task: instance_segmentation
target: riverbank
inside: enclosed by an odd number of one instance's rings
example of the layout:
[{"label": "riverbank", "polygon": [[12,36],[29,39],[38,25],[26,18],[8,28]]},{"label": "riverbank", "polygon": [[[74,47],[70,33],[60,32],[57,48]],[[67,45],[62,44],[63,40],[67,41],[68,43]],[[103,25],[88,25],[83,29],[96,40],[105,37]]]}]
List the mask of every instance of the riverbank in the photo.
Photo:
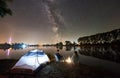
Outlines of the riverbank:
[{"label": "riverbank", "polygon": [[0,62],[0,78],[7,78],[7,74],[8,70],[9,70],[13,67],[12,66],[18,61],[14,59],[1,59]]},{"label": "riverbank", "polygon": [[[81,64],[77,64],[76,66],[76,64],[72,64],[64,62],[56,62],[54,61],[52,62],[38,72],[33,78],[119,78],[120,76],[106,70],[99,68],[92,67],[85,65]],[[17,62],[17,60],[11,59],[8,59],[4,60],[0,60],[0,78],[8,78],[8,74],[7,73],[10,68]],[[22,78],[24,78],[23,76]],[[28,76],[27,78],[29,78]]]},{"label": "riverbank", "polygon": [[113,73],[102,69],[91,67],[81,64],[76,65],[72,64],[69,64],[61,62],[62,63],[58,62],[53,62],[55,63],[52,63],[44,68],[42,70],[38,75],[40,76],[38,77],[45,78],[49,78],[47,77],[52,78],[117,78],[118,76],[114,74]]}]

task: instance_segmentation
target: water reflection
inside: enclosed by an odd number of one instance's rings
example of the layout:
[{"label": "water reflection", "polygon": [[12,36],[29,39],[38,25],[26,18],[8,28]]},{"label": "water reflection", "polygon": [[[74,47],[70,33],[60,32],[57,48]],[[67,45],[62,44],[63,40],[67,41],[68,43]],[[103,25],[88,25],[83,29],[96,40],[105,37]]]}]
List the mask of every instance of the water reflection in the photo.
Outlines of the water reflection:
[{"label": "water reflection", "polygon": [[6,50],[7,54],[5,55],[9,56],[10,54],[11,48],[10,48]]},{"label": "water reflection", "polygon": [[[46,52],[53,53],[53,54],[57,52],[56,51],[58,48],[60,50],[62,54],[65,58],[66,60],[69,56],[71,58],[74,53],[72,52],[77,51],[78,51],[78,54],[88,56],[95,57],[101,59],[107,60],[115,62],[120,63],[120,49],[118,48],[105,46],[103,47],[93,46],[95,47],[91,46],[85,47],[81,46],[83,47],[75,46],[59,46],[55,48],[55,45],[53,48],[53,46],[49,46],[51,47],[51,49],[48,47],[40,48],[42,49],[46,51]],[[11,55],[10,54],[10,50],[16,50],[16,52],[20,49],[21,51],[22,48],[11,48],[13,49],[9,49],[5,50],[7,56]],[[4,47],[3,50],[5,49]],[[1,54],[3,54],[2,52]]]},{"label": "water reflection", "polygon": [[81,46],[83,47],[73,46],[65,46],[63,47],[62,45],[62,48],[57,47],[57,48],[63,50],[61,49],[65,49],[65,51],[77,51],[82,55],[95,57],[101,59],[112,61],[120,63],[120,49],[115,47],[108,46],[104,46],[100,47],[101,46],[97,47],[99,46],[86,46],[88,47],[84,46],[86,47]]},{"label": "water reflection", "polygon": [[[77,58],[74,53],[76,50],[79,56],[79,61],[81,64],[90,65],[88,66],[93,66],[102,67],[112,71],[118,72],[119,74],[120,70],[120,50],[119,48],[111,47],[77,47],[79,46],[72,47],[68,47],[64,46],[60,49],[59,49],[61,54],[64,58],[64,61],[70,64],[73,64],[71,63],[75,60],[73,60],[73,56],[75,56],[75,58]],[[9,59],[18,59],[30,50],[33,49],[34,49],[34,47],[32,48],[28,47],[30,48],[23,49],[19,49],[15,50],[11,49],[11,51],[9,55],[10,55],[9,58]],[[48,47],[38,47],[43,50],[47,53],[52,55],[54,59],[54,56],[57,50],[56,46],[50,46]],[[8,58],[6,55],[7,52],[3,50],[0,50],[0,59],[4,59]],[[107,61],[108,60],[110,61]]]},{"label": "water reflection", "polygon": [[[77,48],[77,46],[56,46],[57,49],[61,50],[65,49],[65,51],[70,51],[74,50],[74,52]],[[64,49],[64,47],[65,47],[65,48]]]},{"label": "water reflection", "polygon": [[56,46],[56,48],[62,50],[63,48],[63,46]]},{"label": "water reflection", "polygon": [[71,51],[72,50],[72,46],[66,46],[66,51]]},{"label": "water reflection", "polygon": [[120,52],[118,48],[110,47],[80,47],[79,52],[80,54],[88,56],[92,56],[98,58],[106,60],[114,61],[115,62],[119,62],[120,64]]},{"label": "water reflection", "polygon": [[9,58],[11,50],[16,50],[23,49],[25,48],[18,47],[14,47],[10,48],[12,47],[6,47],[6,45],[4,49],[3,47],[1,48],[0,49],[5,51],[6,52],[6,56],[8,56]]}]

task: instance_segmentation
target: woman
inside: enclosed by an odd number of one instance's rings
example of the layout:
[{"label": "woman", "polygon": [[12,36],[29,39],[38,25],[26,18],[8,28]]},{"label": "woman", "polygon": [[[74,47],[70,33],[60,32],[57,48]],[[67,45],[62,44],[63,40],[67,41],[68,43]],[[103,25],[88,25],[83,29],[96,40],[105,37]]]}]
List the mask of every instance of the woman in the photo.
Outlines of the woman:
[{"label": "woman", "polygon": [[72,57],[72,60],[74,64],[79,64],[80,62],[79,61],[80,57],[77,52],[78,51],[75,51]]}]

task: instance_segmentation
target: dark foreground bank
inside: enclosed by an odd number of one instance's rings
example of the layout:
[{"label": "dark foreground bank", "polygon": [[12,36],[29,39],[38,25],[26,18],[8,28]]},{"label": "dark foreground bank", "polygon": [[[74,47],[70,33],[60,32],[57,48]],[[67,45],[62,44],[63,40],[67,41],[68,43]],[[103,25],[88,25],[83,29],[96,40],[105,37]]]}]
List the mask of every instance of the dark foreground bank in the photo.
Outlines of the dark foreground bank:
[{"label": "dark foreground bank", "polygon": [[[120,75],[116,74],[106,70],[98,68],[91,67],[81,64],[70,64],[63,62],[52,62],[43,68],[38,72],[36,74],[32,76],[23,75],[19,75],[11,77],[12,78],[119,78],[120,76]],[[8,78],[9,76],[8,72],[17,61],[18,60],[12,60],[8,59],[10,60],[0,60],[0,78]]]}]

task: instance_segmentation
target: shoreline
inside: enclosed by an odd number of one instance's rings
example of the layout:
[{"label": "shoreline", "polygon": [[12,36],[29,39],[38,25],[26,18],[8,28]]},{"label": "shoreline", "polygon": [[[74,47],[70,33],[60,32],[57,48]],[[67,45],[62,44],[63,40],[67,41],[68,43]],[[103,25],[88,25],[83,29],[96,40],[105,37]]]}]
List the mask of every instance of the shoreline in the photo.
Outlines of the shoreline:
[{"label": "shoreline", "polygon": [[[117,74],[113,73],[109,71],[107,71],[103,69],[95,67],[85,65],[81,64],[70,64],[63,62],[58,62],[52,61],[52,62],[43,68],[37,73],[35,77],[32,78],[36,78],[38,77],[45,78],[80,78],[78,77],[83,78],[119,78],[120,76]],[[3,59],[1,60],[0,61],[0,70],[1,68],[0,73],[0,78],[8,78],[7,76],[7,74],[8,76],[7,71],[11,69],[13,65],[18,61],[14,59]],[[26,76],[25,74],[24,76]]]}]

